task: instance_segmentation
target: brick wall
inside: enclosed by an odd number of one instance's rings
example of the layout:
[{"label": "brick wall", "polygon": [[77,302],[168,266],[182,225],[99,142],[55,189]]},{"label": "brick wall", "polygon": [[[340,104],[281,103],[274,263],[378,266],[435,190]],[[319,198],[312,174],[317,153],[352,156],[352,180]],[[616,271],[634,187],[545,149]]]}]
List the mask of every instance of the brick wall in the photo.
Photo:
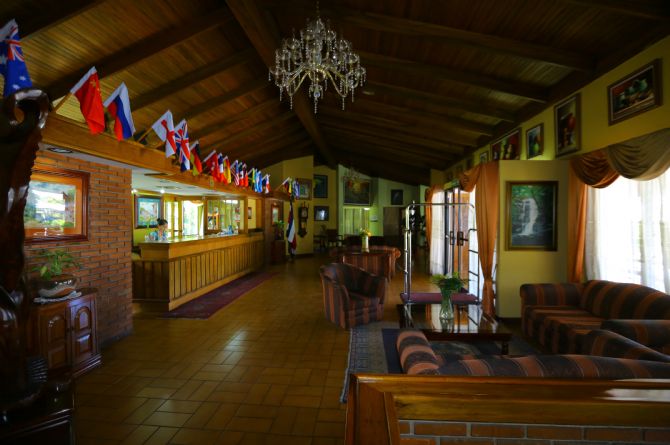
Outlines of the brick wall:
[{"label": "brick wall", "polygon": [[603,444],[614,445],[635,443],[664,444],[670,443],[670,428],[648,428],[584,425],[557,425],[463,422],[401,420],[400,425],[401,438],[421,439],[428,443],[437,445],[452,444],[491,445],[515,444],[542,445]]},{"label": "brick wall", "polygon": [[39,151],[35,165],[46,165],[66,169],[86,172],[90,174],[88,205],[88,240],[81,242],[76,241],[66,242],[26,244],[26,271],[30,271],[35,260],[30,256],[34,251],[46,248],[65,248],[80,260],[82,268],[74,273],[78,278],[78,287],[94,287],[98,289],[97,305],[98,325],[98,338],[101,345],[105,345],[129,334],[132,330],[131,226],[132,220],[131,170],[90,162],[45,151]]}]

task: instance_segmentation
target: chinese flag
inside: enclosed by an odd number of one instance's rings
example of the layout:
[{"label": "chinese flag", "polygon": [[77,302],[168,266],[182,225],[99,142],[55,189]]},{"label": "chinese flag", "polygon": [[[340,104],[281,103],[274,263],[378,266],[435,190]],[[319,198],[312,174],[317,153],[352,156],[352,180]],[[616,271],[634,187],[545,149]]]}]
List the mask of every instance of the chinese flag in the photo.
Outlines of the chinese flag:
[{"label": "chinese flag", "polygon": [[70,91],[80,101],[80,108],[92,134],[97,134],[102,133],[105,129],[104,107],[102,102],[98,77],[95,67],[92,67]]}]

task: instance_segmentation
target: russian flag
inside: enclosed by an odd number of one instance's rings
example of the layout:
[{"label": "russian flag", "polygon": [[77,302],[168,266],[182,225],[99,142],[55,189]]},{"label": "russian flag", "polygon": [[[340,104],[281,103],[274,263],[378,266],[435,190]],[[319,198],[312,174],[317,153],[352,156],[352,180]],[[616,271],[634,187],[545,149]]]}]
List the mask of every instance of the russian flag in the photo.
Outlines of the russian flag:
[{"label": "russian flag", "polygon": [[114,131],[118,141],[130,138],[135,132],[135,128],[131,113],[129,97],[128,91],[125,83],[121,83],[118,87],[103,104],[107,111],[114,120]]}]

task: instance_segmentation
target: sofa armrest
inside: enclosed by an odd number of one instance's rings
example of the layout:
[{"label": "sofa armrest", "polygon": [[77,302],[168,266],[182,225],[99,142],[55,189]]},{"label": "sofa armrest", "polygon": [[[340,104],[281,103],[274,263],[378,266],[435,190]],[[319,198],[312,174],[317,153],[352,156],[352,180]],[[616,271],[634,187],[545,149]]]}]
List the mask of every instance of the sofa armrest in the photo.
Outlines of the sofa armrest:
[{"label": "sofa armrest", "polygon": [[438,359],[425,336],[420,330],[412,329],[401,329],[398,335],[396,344],[402,368],[405,374],[428,374],[432,375],[436,374],[439,367]]},{"label": "sofa armrest", "polygon": [[622,336],[649,347],[656,349],[660,349],[670,345],[670,320],[650,320],[628,319],[613,319],[605,320],[601,325],[601,329],[603,329],[615,332]]},{"label": "sofa armrest", "polygon": [[530,305],[553,306],[579,306],[583,289],[583,285],[576,283],[542,283],[540,284],[523,284],[520,288],[520,294],[522,307]]},{"label": "sofa armrest", "polygon": [[388,283],[388,279],[384,276],[380,275],[376,275],[360,269],[358,280],[359,285],[358,288],[361,293],[374,297],[379,298],[380,302],[384,303]]},{"label": "sofa armrest", "polygon": [[602,329],[598,329],[589,332],[585,336],[582,343],[582,354],[609,357],[645,360],[664,362],[670,362],[670,356],[659,352],[651,348],[612,331]]}]

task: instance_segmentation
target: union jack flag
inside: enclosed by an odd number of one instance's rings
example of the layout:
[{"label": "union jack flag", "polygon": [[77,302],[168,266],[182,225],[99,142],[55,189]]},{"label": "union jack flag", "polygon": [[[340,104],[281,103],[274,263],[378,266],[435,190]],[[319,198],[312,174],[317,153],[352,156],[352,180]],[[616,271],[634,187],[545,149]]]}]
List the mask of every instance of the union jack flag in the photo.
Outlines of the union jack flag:
[{"label": "union jack flag", "polygon": [[188,128],[186,120],[182,119],[175,129],[175,141],[177,148],[182,172],[190,169],[190,148],[189,141]]},{"label": "union jack flag", "polygon": [[32,87],[32,82],[28,73],[21,47],[18,31],[18,26],[15,20],[12,19],[0,29],[0,72],[4,77],[4,96],[7,97],[19,89]]}]

